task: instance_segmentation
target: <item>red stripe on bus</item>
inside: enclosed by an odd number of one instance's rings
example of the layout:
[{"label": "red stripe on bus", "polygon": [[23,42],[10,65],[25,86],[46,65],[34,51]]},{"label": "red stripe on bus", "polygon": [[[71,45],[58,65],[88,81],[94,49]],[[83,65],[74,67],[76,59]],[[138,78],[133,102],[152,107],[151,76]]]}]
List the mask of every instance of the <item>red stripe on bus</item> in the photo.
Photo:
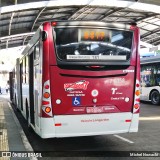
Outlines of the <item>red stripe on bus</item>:
[{"label": "red stripe on bus", "polygon": [[125,122],[131,122],[131,120],[125,120]]},{"label": "red stripe on bus", "polygon": [[54,125],[56,126],[61,126],[62,124],[61,123],[57,123],[57,124]]},{"label": "red stripe on bus", "polygon": [[48,105],[49,103],[49,101],[42,101],[42,105]]}]

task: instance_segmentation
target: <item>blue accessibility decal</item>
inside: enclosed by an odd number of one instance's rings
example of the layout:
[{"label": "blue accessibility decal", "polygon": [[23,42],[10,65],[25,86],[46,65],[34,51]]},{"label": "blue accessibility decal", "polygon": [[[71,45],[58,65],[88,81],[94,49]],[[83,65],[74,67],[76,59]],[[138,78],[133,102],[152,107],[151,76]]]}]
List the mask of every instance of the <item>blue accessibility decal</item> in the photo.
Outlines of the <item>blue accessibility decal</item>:
[{"label": "blue accessibility decal", "polygon": [[81,97],[72,97],[72,104],[73,106],[77,106],[81,105]]}]

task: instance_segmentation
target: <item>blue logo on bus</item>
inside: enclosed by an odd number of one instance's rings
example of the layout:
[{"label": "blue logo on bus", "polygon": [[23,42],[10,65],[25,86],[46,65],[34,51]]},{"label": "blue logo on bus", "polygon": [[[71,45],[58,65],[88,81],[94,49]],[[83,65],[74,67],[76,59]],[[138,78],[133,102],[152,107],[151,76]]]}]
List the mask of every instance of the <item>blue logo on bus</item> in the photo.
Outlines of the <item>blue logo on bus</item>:
[{"label": "blue logo on bus", "polygon": [[81,97],[72,97],[72,104],[73,106],[77,106],[81,105]]}]

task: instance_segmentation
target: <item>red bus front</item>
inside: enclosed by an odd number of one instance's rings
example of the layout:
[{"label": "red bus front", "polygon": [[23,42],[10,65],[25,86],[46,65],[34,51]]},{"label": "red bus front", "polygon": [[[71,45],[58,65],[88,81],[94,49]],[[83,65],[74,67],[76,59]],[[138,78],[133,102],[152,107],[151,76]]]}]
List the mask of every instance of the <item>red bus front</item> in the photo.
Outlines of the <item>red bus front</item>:
[{"label": "red bus front", "polygon": [[[131,132],[137,131],[138,127],[139,105],[139,57],[138,53],[139,31],[136,26],[132,26],[116,24],[108,24],[100,22],[53,22],[44,24],[44,29],[47,33],[47,38],[43,43],[43,48],[44,52],[43,59],[43,84],[44,82],[43,96],[48,92],[49,97],[43,97],[42,116],[45,122],[41,121],[45,124],[48,119],[52,123],[53,128],[51,132],[55,133],[54,137],[82,136],[89,135],[95,135]],[[52,128],[52,127],[44,128],[44,137],[46,136],[47,130]],[[49,134],[53,136],[52,133]]]}]

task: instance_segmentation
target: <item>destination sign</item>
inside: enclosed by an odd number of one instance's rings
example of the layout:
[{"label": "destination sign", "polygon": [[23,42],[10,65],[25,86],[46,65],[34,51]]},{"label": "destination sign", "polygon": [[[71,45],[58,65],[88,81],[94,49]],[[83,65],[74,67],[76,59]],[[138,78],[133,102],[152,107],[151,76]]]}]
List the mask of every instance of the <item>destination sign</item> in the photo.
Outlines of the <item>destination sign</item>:
[{"label": "destination sign", "polygon": [[109,31],[102,29],[81,29],[81,41],[98,41],[109,42]]}]

